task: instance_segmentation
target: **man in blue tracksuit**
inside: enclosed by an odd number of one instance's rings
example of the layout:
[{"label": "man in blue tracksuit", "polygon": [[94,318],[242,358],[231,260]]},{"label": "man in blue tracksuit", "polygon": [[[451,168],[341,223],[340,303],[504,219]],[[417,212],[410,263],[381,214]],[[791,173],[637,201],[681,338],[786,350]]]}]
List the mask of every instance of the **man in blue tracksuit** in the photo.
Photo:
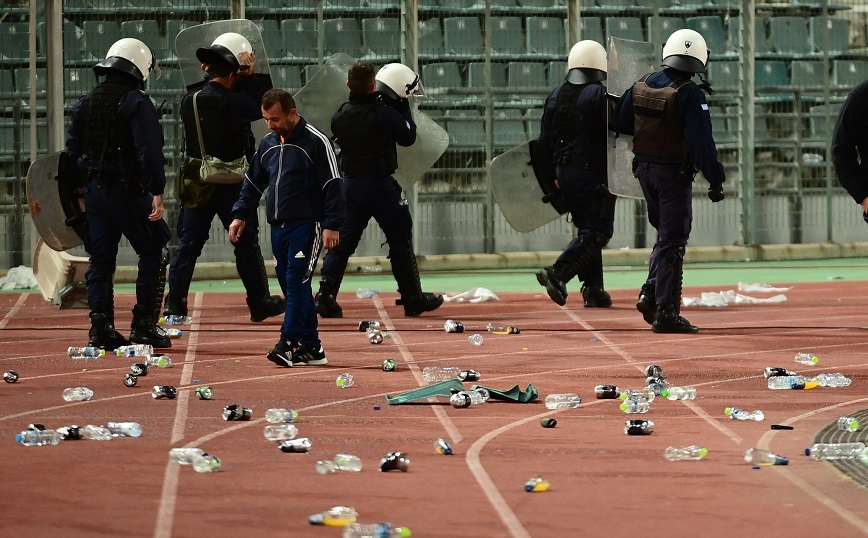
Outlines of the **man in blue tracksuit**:
[{"label": "man in blue tracksuit", "polygon": [[412,217],[401,187],[391,175],[398,169],[396,144],[407,148],[416,142],[416,126],[411,113],[408,97],[419,89],[419,78],[413,70],[399,63],[388,64],[376,72],[371,63],[357,63],[349,70],[347,84],[350,90],[349,98],[332,117],[331,127],[336,141],[341,150],[341,168],[344,176],[347,205],[345,226],[341,230],[341,244],[335,249],[330,249],[324,260],[319,291],[316,296],[317,311],[322,317],[342,318],[342,309],[336,299],[349,257],[353,254],[370,219],[374,218],[385,234],[393,274],[401,297],[395,303],[403,306],[405,316],[415,316],[437,309],[443,302],[443,296],[422,292],[417,262],[412,247]]},{"label": "man in blue tracksuit", "polygon": [[[164,209],[162,197],[165,185],[163,138],[157,111],[143,90],[145,81],[152,71],[158,71],[152,51],[138,39],[124,38],[113,44],[104,60],[93,67],[96,74],[106,78],[74,105],[65,150],[86,176],[84,199],[88,234],[84,241],[85,249],[90,256],[90,265],[86,272],[86,290],[90,312],[89,345],[111,350],[132,342],[152,345],[157,348],[170,348],[171,343],[165,332],[156,324],[162,299],[168,253],[165,248],[172,234],[163,218]],[[120,240],[124,235],[139,257],[136,296],[129,342],[115,330],[113,280]]]},{"label": "man in blue tracksuit", "polygon": [[[261,118],[260,101],[267,89],[266,85],[255,73],[255,60],[250,42],[239,34],[230,32],[220,35],[209,47],[197,49],[197,56],[208,75],[207,83],[202,87],[194,86],[181,100],[181,114],[185,130],[186,152],[189,157],[201,158],[197,121],[201,127],[203,145],[207,154],[226,162],[231,162],[246,156],[249,162],[254,152],[255,143],[250,124]],[[234,184],[213,185],[213,195],[209,203],[196,207],[181,206],[177,228],[179,242],[170,264],[169,286],[164,315],[186,316],[188,312],[187,298],[196,263],[209,236],[212,221],[216,214],[226,229],[232,221],[232,207],[241,193],[241,180]],[[244,230],[234,247],[236,267],[246,291],[251,321],[257,322],[284,312],[285,304],[282,298],[270,295],[267,275],[258,239],[258,216],[254,213],[249,216]]]},{"label": "man in blue tracksuit", "polygon": [[708,106],[701,87],[692,81],[693,74],[705,72],[709,54],[704,38],[694,30],[684,29],[673,32],[664,46],[662,56],[663,70],[645,76],[624,93],[615,109],[611,127],[616,132],[633,135],[634,173],[640,183],[647,204],[649,221],[658,233],[649,264],[648,277],[640,292],[637,308],[656,333],[696,333],[700,330],[680,315],[684,255],[692,225],[692,181],[697,170],[701,171],[710,185],[707,196],[714,204],[724,199],[723,183],[726,178],[722,164],[718,161]]},{"label": "man in blue tracksuit", "polygon": [[340,174],[332,144],[328,137],[300,117],[293,97],[283,90],[271,89],[262,97],[261,112],[272,132],[264,137],[252,159],[241,190],[240,196],[233,209],[234,219],[229,228],[229,238],[235,244],[245,229],[247,219],[256,213],[260,198],[266,189],[266,218],[271,227],[272,249],[277,262],[276,275],[286,299],[286,309],[279,342],[267,355],[268,359],[281,366],[322,365],[328,362],[319,337],[317,316],[312,293],[311,280],[322,246],[333,250],[340,242],[339,232],[344,220],[344,200]]}]

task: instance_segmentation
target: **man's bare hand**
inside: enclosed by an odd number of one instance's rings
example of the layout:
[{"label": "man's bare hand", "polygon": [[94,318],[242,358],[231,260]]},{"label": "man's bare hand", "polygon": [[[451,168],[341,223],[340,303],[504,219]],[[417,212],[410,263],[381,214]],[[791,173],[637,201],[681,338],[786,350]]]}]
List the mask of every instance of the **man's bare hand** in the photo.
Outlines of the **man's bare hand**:
[{"label": "man's bare hand", "polygon": [[164,209],[162,195],[154,195],[152,202],[152,211],[148,218],[149,221],[158,221],[163,217],[164,213]]},{"label": "man's bare hand", "polygon": [[232,243],[236,243],[240,238],[246,226],[246,221],[239,219],[234,219],[229,227],[229,238]]},{"label": "man's bare hand", "polygon": [[323,242],[326,249],[331,250],[335,248],[339,245],[340,241],[340,236],[339,231],[325,229],[323,232]]},{"label": "man's bare hand", "polygon": [[255,71],[255,55],[251,53],[247,52],[242,52],[238,54],[239,63],[240,65],[239,76],[244,77],[252,75]]}]

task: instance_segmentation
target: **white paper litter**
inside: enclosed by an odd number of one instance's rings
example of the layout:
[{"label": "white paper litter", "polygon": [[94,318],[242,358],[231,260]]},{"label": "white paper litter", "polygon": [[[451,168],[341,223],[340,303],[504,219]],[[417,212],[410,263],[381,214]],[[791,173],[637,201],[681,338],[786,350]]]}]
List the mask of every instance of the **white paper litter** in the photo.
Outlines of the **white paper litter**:
[{"label": "white paper litter", "polygon": [[787,302],[787,296],[780,294],[765,298],[759,298],[737,293],[733,290],[713,292],[703,292],[700,297],[683,297],[682,301],[684,306],[694,306],[723,307],[729,304],[747,304],[776,303]]},{"label": "white paper litter", "polygon": [[5,277],[0,277],[0,289],[6,290],[19,289],[28,289],[38,287],[38,283],[33,273],[33,269],[24,265],[9,269]]},{"label": "white paper litter", "polygon": [[499,297],[493,292],[487,288],[477,287],[458,294],[453,296],[443,295],[444,301],[462,303],[466,302],[473,303],[477,303],[491,301],[500,301]]},{"label": "white paper litter", "polygon": [[747,284],[749,283],[738,282],[738,291],[749,293],[753,292],[770,293],[777,293],[789,291],[792,287],[779,288],[768,284],[763,283]]}]

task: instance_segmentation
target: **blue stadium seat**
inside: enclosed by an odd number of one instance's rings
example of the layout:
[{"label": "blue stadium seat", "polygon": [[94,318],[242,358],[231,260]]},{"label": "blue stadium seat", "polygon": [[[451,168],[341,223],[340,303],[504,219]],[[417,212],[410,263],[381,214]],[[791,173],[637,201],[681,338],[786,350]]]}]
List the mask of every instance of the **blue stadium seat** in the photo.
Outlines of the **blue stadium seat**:
[{"label": "blue stadium seat", "polygon": [[160,61],[174,61],[178,59],[175,53],[175,40],[178,34],[183,30],[200,23],[188,20],[168,19],[166,22],[166,32],[161,44],[162,53],[160,57]]},{"label": "blue stadium seat", "polygon": [[786,61],[756,61],[755,66],[755,82],[756,88],[760,91],[764,88],[777,88],[790,86],[790,80]]},{"label": "blue stadium seat", "polygon": [[84,49],[91,58],[93,60],[104,58],[110,46],[123,37],[115,20],[87,20],[82,25],[84,33]]},{"label": "blue stadium seat", "polygon": [[809,122],[809,139],[819,142],[826,143],[831,137],[833,129],[843,103],[831,103],[822,105],[811,107],[808,114]]},{"label": "blue stadium seat", "polygon": [[467,9],[472,8],[476,6],[476,0],[437,0],[438,6],[448,11],[463,11]]},{"label": "blue stadium seat", "polygon": [[180,69],[172,67],[163,67],[160,79],[155,79],[152,77],[148,79],[148,93],[154,96],[162,98],[169,98],[169,103],[179,99],[185,92],[184,83]]},{"label": "blue stadium seat", "polygon": [[557,6],[555,0],[516,0],[517,5],[521,8],[528,10],[535,10],[550,9]]},{"label": "blue stadium seat", "polygon": [[425,57],[430,56],[438,58],[444,55],[443,35],[439,18],[431,18],[429,19],[420,19],[418,25],[418,51],[419,55]]},{"label": "blue stadium seat", "polygon": [[794,60],[791,64],[791,82],[793,86],[800,87],[821,87],[828,84],[829,76],[823,65],[823,60]]},{"label": "blue stadium seat", "polygon": [[[754,28],[755,38],[755,52],[758,54],[765,54],[771,51],[768,41],[768,34],[766,26],[766,19],[760,16],[756,16]],[[740,20],[736,17],[730,17],[728,23],[728,33],[729,47],[728,51],[734,53],[738,52],[739,41]],[[712,58],[723,51],[711,50]]]},{"label": "blue stadium seat", "polygon": [[[29,98],[30,86],[30,73],[32,71],[28,68],[18,68],[14,70],[15,86],[16,93],[20,95],[22,99],[26,100]],[[39,67],[35,69],[36,75],[36,93],[37,99],[44,99],[47,94],[47,79],[46,68]]]},{"label": "blue stadium seat", "polygon": [[553,89],[554,87],[559,86],[564,82],[567,68],[567,62],[558,60],[556,61],[549,62],[546,70],[547,76],[547,83],[548,87]]},{"label": "blue stadium seat", "polygon": [[[809,19],[809,26],[812,46],[815,51],[822,52],[827,48],[829,55],[835,55],[847,51],[850,47],[849,39],[850,37],[849,20],[840,18],[825,18],[817,16]],[[827,34],[824,39],[824,32]],[[825,43],[828,47],[824,46]]]},{"label": "blue stadium seat", "polygon": [[481,56],[484,52],[484,41],[479,19],[478,17],[469,17],[458,16],[445,18],[443,22],[444,31],[443,35],[444,39],[444,47],[447,55],[460,56]]},{"label": "blue stadium seat", "polygon": [[738,61],[712,61],[708,63],[708,75],[709,81],[716,91],[737,91],[739,87],[739,79],[740,81]]},{"label": "blue stadium seat", "polygon": [[400,32],[400,23],[398,18],[381,18],[367,18],[362,21],[363,44],[366,51],[365,58],[372,61],[383,60],[399,60],[401,55]]},{"label": "blue stadium seat", "polygon": [[[83,55],[82,40],[83,30],[70,20],[64,19],[62,25],[63,45],[64,62],[71,63],[79,62],[85,59]],[[45,28],[45,22],[37,22],[38,33],[44,36]]]},{"label": "blue stadium seat", "polygon": [[600,17],[586,16],[581,16],[581,25],[580,40],[593,40],[606,46],[603,30],[602,20]]},{"label": "blue stadium seat", "polygon": [[129,37],[138,39],[147,45],[157,55],[161,49],[164,41],[161,39],[159,27],[157,20],[133,20],[121,22],[121,34],[125,37]]},{"label": "blue stadium seat", "polygon": [[522,21],[520,17],[513,16],[491,17],[491,51],[493,55],[508,56],[519,56],[526,53],[526,48],[524,34],[522,28]]},{"label": "blue stadium seat", "polygon": [[524,142],[528,139],[525,127],[525,120],[522,118],[521,111],[517,109],[499,109],[494,111],[493,120],[494,145],[498,147],[510,147],[515,146]]},{"label": "blue stadium seat", "polygon": [[289,58],[310,61],[318,58],[318,47],[317,24],[316,19],[310,18],[301,18],[297,19],[286,19],[281,22],[281,29],[282,35],[288,37],[286,51]]},{"label": "blue stadium seat", "polygon": [[710,16],[690,17],[685,20],[686,27],[696,31],[702,35],[712,55],[717,55],[724,54],[727,50],[727,35],[721,17],[716,16]]},{"label": "blue stadium seat", "polygon": [[423,86],[429,92],[433,94],[440,93],[444,93],[448,90],[454,90],[463,88],[461,76],[457,62],[450,61],[425,64],[421,67],[421,79]]},{"label": "blue stadium seat", "polygon": [[327,19],[323,21],[324,45],[324,55],[328,57],[338,52],[345,53],[355,59],[361,58],[362,54],[362,40],[360,24],[358,19],[354,18],[338,18],[336,19]]},{"label": "blue stadium seat", "polygon": [[804,17],[788,16],[776,16],[769,19],[769,43],[773,51],[780,54],[795,55],[804,55],[812,52],[812,45],[809,40],[809,35],[807,29],[807,21]]},{"label": "blue stadium seat", "polygon": [[547,89],[546,64],[539,62],[510,62],[507,66],[507,81],[509,89]]},{"label": "blue stadium seat", "polygon": [[362,6],[371,9],[380,10],[384,10],[399,9],[401,4],[400,0],[362,0]]},{"label": "blue stadium seat", "polygon": [[326,10],[337,11],[358,10],[361,6],[360,0],[323,0],[323,9]]},{"label": "blue stadium seat", "polygon": [[647,28],[648,41],[659,44],[664,44],[670,35],[677,30],[685,28],[686,24],[684,18],[661,16],[652,16],[648,18],[648,30]]},{"label": "blue stadium seat", "polygon": [[554,55],[561,57],[568,53],[567,45],[565,40],[564,19],[559,17],[541,17],[531,16],[526,19],[527,54],[551,56]]},{"label": "blue stadium seat", "polygon": [[636,41],[643,41],[645,38],[642,28],[641,21],[638,17],[608,17],[606,20],[606,34],[607,38],[614,37]]},{"label": "blue stadium seat", "polygon": [[294,94],[297,90],[303,87],[302,75],[300,66],[294,65],[272,65],[271,70],[272,80],[274,87],[284,89]]},{"label": "blue stadium seat", "polygon": [[526,109],[524,116],[526,124],[526,128],[529,139],[535,139],[539,136],[541,128],[541,123],[543,112],[541,108]]},{"label": "blue stadium seat", "polygon": [[278,21],[274,19],[259,19],[253,21],[260,29],[261,34],[266,53],[269,59],[280,60],[286,58],[288,54],[287,49],[288,40],[285,40]]},{"label": "blue stadium seat", "polygon": [[717,145],[736,141],[735,128],[730,129],[727,116],[724,107],[714,106],[709,106],[709,112],[711,117],[713,137]]},{"label": "blue stadium seat", "polygon": [[446,126],[450,141],[450,147],[465,148],[481,148],[486,143],[486,135],[484,121],[481,116],[469,116],[461,118],[457,118],[448,114],[453,110],[447,110],[446,118]]},{"label": "blue stadium seat", "polygon": [[0,22],[0,59],[7,61],[18,62],[22,62],[28,59],[30,50],[29,41],[29,31],[27,23],[7,22]]},{"label": "blue stadium seat", "polygon": [[[485,62],[472,62],[468,64],[467,73],[467,88],[477,90],[486,88],[485,79]],[[504,88],[507,86],[506,65],[499,63],[491,63],[491,88]],[[423,86],[428,84],[423,81]]]},{"label": "blue stadium seat", "polygon": [[835,84],[842,87],[853,88],[868,79],[868,61],[860,60],[835,60],[833,63],[833,78]]}]

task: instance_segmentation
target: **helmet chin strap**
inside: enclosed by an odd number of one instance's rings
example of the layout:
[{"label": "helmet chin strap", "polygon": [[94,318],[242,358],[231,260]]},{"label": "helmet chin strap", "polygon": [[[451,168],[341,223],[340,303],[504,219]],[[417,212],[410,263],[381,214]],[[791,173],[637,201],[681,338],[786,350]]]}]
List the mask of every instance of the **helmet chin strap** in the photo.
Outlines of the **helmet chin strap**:
[{"label": "helmet chin strap", "polygon": [[715,93],[709,82],[705,79],[704,74],[700,72],[696,74],[698,75],[701,83],[696,85],[708,94],[712,95]]}]

